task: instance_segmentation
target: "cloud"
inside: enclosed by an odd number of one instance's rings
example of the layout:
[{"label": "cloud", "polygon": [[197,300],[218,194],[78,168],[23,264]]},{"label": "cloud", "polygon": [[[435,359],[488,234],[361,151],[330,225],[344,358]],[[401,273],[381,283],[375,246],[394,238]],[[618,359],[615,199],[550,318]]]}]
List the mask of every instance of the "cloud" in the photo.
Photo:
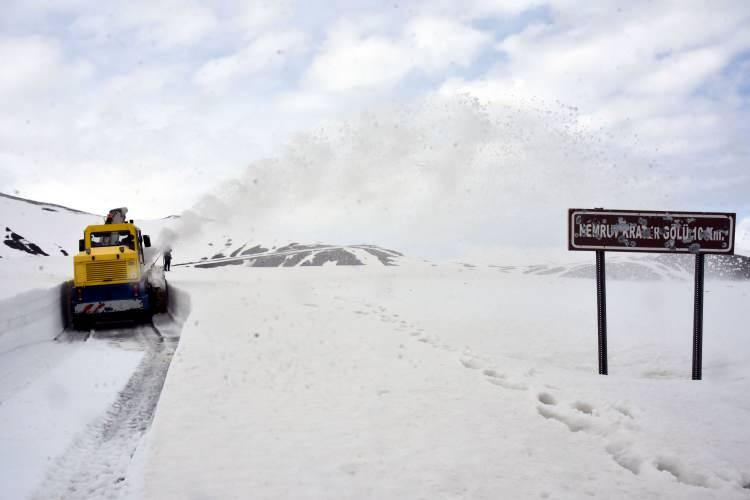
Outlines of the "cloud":
[{"label": "cloud", "polygon": [[233,80],[262,72],[267,72],[282,66],[292,53],[303,50],[305,46],[305,35],[298,31],[287,31],[275,33],[266,33],[257,38],[244,48],[232,54],[210,60],[203,64],[196,72],[193,79],[199,85],[206,88],[225,85]]},{"label": "cloud", "polygon": [[451,65],[462,67],[469,66],[489,40],[489,36],[468,26],[452,20],[436,18],[417,18],[407,24],[398,38],[363,33],[362,27],[349,22],[339,23],[330,33],[320,52],[310,65],[306,78],[308,84],[323,91],[338,92],[392,86],[412,72],[427,74],[448,69]]},{"label": "cloud", "polygon": [[[592,108],[618,94],[639,93],[662,95],[666,92],[683,96],[691,92],[724,65],[734,55],[750,47],[750,38],[736,34],[743,21],[750,19],[747,12],[736,8],[736,15],[714,16],[714,7],[703,4],[676,10],[664,4],[623,10],[610,3],[610,9],[591,7],[593,14],[585,6],[556,10],[551,22],[535,24],[505,39],[497,47],[508,59],[501,76],[521,79],[535,92],[541,94],[553,93],[570,103]],[[595,22],[580,23],[581,16],[593,15]]]},{"label": "cloud", "polygon": [[632,87],[635,92],[655,94],[674,93],[683,95],[691,93],[704,82],[710,75],[714,74],[728,62],[732,54],[728,51],[715,48],[703,48],[684,52],[670,57],[666,57],[660,65],[640,78]]},{"label": "cloud", "polygon": [[67,60],[57,40],[51,38],[38,36],[27,36],[25,37],[8,37],[0,38],[0,60],[4,70],[0,72],[0,96],[7,98],[46,90],[77,82],[90,76],[93,70],[87,62],[81,60],[75,61]]},{"label": "cloud", "polygon": [[312,64],[307,78],[316,86],[327,91],[344,91],[384,85],[392,85],[403,77],[414,65],[409,54],[402,52],[397,45],[382,37],[370,37],[363,40],[359,39],[357,33],[351,29],[343,28],[330,35],[327,48]]},{"label": "cloud", "polygon": [[144,42],[154,41],[160,45],[167,48],[177,45],[193,45],[217,27],[218,23],[213,13],[210,9],[193,2],[178,1],[156,2],[147,1],[135,7],[131,3],[121,14],[120,19],[123,19],[128,27],[135,27],[138,32],[138,37]]},{"label": "cloud", "polygon": [[92,37],[100,41],[115,40],[130,44],[146,45],[152,49],[167,50],[197,44],[218,27],[218,21],[213,11],[209,8],[190,0],[184,1],[170,0],[155,2],[144,0],[138,0],[125,4],[97,5],[88,9],[78,9],[68,5],[68,10],[77,14],[71,27],[78,36]]},{"label": "cloud", "polygon": [[[750,132],[742,90],[748,81],[736,72],[732,81],[723,74],[738,59],[750,52],[750,35],[743,28],[750,20],[750,14],[743,2],[722,2],[721,16],[715,15],[717,6],[698,3],[676,9],[672,4],[636,2],[627,6],[610,2],[584,4],[563,1],[550,3],[549,16],[503,39],[496,47],[503,58],[480,77],[454,77],[441,85],[442,94],[465,93],[487,100],[502,102],[517,101],[521,107],[560,102],[574,107],[580,114],[580,123],[590,131],[611,138],[610,146],[648,165],[667,181],[687,186],[679,203],[716,209],[748,210],[750,204],[736,197],[732,206],[720,189],[705,181],[708,165],[720,170],[722,178],[739,182],[734,191],[750,191],[750,179],[741,175],[747,162],[741,159],[747,152],[744,139]],[[694,202],[689,197],[699,192],[703,195]]]},{"label": "cloud", "polygon": [[418,18],[407,24],[404,33],[405,38],[409,39],[414,49],[418,67],[428,72],[434,72],[443,70],[450,66],[456,66],[465,68],[471,66],[480,51],[490,40],[489,35],[452,20],[436,18]]},{"label": "cloud", "polygon": [[325,92],[315,91],[294,91],[280,95],[277,100],[279,108],[282,112],[294,113],[315,111],[316,112],[328,111],[338,102],[334,96]]},{"label": "cloud", "polygon": [[237,21],[242,30],[252,35],[257,35],[258,32],[266,31],[271,28],[284,16],[293,16],[293,9],[287,3],[280,0],[272,1],[262,1],[240,2],[236,13],[231,16]]}]

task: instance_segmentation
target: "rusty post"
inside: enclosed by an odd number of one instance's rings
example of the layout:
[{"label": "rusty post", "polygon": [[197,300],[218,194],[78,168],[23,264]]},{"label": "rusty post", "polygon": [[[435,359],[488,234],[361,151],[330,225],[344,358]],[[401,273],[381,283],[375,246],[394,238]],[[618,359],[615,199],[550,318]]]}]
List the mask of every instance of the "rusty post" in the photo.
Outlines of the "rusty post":
[{"label": "rusty post", "polygon": [[605,252],[599,249],[596,253],[596,269],[597,291],[598,339],[599,369],[599,375],[608,375],[607,356],[607,331],[606,308],[606,294],[605,271]]},{"label": "rusty post", "polygon": [[705,254],[697,253],[695,257],[694,321],[692,380],[702,380],[702,355],[703,333],[703,309],[704,287],[704,274]]}]

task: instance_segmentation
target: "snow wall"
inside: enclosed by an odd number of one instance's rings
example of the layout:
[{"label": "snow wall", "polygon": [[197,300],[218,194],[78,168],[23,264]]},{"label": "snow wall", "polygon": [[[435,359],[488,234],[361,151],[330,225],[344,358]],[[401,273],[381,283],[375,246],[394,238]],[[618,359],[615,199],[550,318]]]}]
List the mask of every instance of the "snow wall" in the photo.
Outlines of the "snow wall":
[{"label": "snow wall", "polygon": [[172,319],[181,327],[189,316],[191,308],[191,304],[190,295],[185,291],[170,284],[169,285],[169,297],[168,312]]},{"label": "snow wall", "polygon": [[[0,354],[8,352],[22,347],[31,344],[52,340],[64,330],[63,313],[63,288],[68,282],[46,289],[35,289],[0,301]],[[170,285],[169,290],[169,315],[181,326],[190,313],[190,298],[189,294],[180,289]]]},{"label": "snow wall", "polygon": [[62,290],[64,283],[54,287],[46,289],[35,289],[0,301],[0,354],[5,353],[29,344],[53,340],[64,328],[62,310]]}]

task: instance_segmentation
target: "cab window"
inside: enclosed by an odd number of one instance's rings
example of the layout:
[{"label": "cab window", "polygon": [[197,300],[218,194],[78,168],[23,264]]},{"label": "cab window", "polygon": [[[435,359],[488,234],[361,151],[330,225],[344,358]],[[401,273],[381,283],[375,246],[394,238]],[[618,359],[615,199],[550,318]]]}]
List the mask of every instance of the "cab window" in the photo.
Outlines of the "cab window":
[{"label": "cab window", "polygon": [[92,232],[90,235],[90,243],[92,248],[114,246],[127,246],[134,251],[135,247],[135,243],[134,238],[131,232],[126,230],[121,231],[103,232]]}]

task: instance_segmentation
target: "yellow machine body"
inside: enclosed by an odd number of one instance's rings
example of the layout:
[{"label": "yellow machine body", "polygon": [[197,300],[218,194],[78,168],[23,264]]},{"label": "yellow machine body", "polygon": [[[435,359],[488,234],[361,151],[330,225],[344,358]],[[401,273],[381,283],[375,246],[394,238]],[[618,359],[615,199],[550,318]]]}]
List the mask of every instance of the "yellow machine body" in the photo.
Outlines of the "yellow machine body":
[{"label": "yellow machine body", "polygon": [[82,250],[74,258],[74,286],[81,287],[121,284],[139,282],[143,274],[145,262],[143,248],[143,239],[139,229],[132,223],[92,225],[85,228]]}]

